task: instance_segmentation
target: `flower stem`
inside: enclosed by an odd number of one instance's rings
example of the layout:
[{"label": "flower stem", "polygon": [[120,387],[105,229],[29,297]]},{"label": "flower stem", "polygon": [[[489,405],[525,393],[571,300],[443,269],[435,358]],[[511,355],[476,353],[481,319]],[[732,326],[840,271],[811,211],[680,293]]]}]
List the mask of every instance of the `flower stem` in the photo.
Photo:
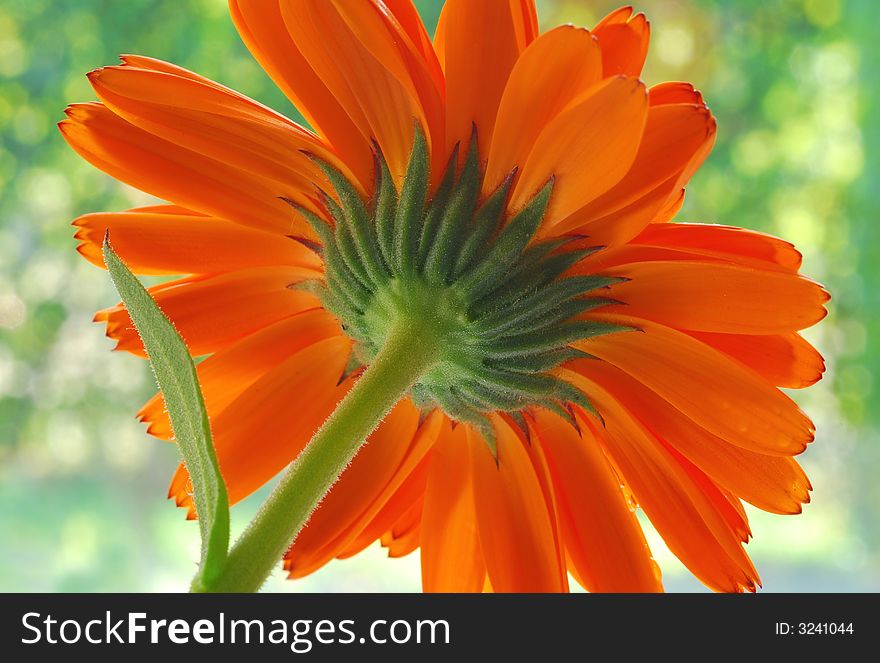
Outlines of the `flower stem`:
[{"label": "flower stem", "polygon": [[191,588],[193,592],[253,592],[259,590],[317,506],[343,472],[364,442],[394,406],[438,359],[439,334],[430,320],[404,319],[394,326],[377,356],[287,471],[253,520],[230,551],[226,564],[216,579],[206,587],[195,580]]}]

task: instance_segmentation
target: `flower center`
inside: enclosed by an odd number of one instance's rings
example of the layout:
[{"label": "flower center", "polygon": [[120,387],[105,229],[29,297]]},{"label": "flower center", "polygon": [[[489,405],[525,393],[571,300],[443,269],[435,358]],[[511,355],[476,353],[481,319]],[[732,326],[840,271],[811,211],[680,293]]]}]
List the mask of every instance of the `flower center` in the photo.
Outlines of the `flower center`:
[{"label": "flower center", "polygon": [[574,264],[600,247],[583,247],[582,237],[533,241],[552,194],[552,179],[518,212],[508,215],[506,207],[514,173],[483,201],[479,200],[482,185],[476,137],[472,137],[462,168],[458,170],[457,148],[433,196],[429,196],[428,154],[424,135],[417,129],[405,179],[398,193],[382,156],[377,154],[376,193],[369,206],[362,201],[354,186],[328,163],[316,160],[335,188],[339,202],[319,191],[333,225],[291,201],[320,235],[327,281],[314,286],[326,307],[340,319],[347,334],[356,341],[357,360],[368,365],[394,329],[406,324],[429,330],[438,347],[436,361],[412,389],[415,402],[426,407],[441,407],[452,419],[484,425],[488,412],[518,412],[532,405],[548,407],[569,416],[569,403],[590,407],[584,395],[553,373],[563,361],[590,356],[568,345],[576,340],[620,330],[625,327],[584,318],[585,312],[614,302],[598,293],[621,279],[599,275],[575,276],[565,275]]}]

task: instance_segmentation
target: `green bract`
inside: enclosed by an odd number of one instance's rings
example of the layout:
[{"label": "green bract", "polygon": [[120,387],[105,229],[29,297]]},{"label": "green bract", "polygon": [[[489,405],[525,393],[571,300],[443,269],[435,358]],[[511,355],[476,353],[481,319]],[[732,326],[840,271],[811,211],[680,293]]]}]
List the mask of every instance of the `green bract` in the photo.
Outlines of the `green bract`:
[{"label": "green bract", "polygon": [[357,343],[357,358],[367,365],[384,345],[391,329],[427,321],[441,341],[438,361],[418,380],[412,391],[415,401],[425,407],[441,407],[451,418],[484,426],[489,411],[517,412],[533,404],[549,407],[566,415],[569,402],[592,409],[582,393],[554,375],[554,369],[567,360],[589,356],[569,346],[574,341],[627,328],[622,326],[583,319],[582,313],[615,302],[597,293],[622,279],[598,275],[566,276],[569,267],[601,247],[571,250],[572,238],[534,241],[555,185],[552,178],[516,214],[508,215],[507,202],[515,172],[484,200],[480,200],[482,177],[475,133],[459,171],[457,148],[435,192],[430,196],[429,156],[424,133],[417,127],[405,178],[399,193],[382,155],[376,150],[376,194],[368,206],[352,184],[329,164],[313,156],[335,189],[336,199],[318,190],[332,223],[289,200],[320,236],[327,280],[313,286],[329,310],[338,316],[347,332]]},{"label": "green bract", "polygon": [[173,326],[143,286],[113,251],[107,234],[102,247],[106,266],[142,341],[163,397],[178,446],[190,476],[201,536],[201,560],[198,574],[192,583],[195,590],[210,584],[219,576],[226,561],[230,527],[227,490],[216,457],[208,418],[195,366],[186,345]]}]

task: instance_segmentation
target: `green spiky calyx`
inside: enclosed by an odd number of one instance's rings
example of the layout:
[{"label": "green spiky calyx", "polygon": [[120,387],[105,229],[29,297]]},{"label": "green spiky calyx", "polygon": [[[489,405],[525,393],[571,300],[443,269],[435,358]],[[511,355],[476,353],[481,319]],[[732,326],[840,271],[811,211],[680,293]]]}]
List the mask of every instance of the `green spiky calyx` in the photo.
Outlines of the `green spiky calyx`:
[{"label": "green spiky calyx", "polygon": [[357,342],[358,358],[367,365],[383,345],[391,329],[417,321],[423,328],[426,320],[440,341],[437,360],[415,385],[412,395],[418,404],[441,407],[451,418],[483,425],[490,411],[516,412],[535,404],[566,413],[569,402],[590,407],[584,395],[552,373],[562,362],[586,355],[568,345],[577,340],[624,329],[620,326],[582,319],[579,314],[613,302],[595,293],[621,279],[602,276],[563,276],[570,267],[600,246],[570,251],[567,239],[532,242],[553,192],[552,179],[516,214],[507,219],[506,207],[514,173],[483,201],[479,201],[482,182],[475,134],[459,172],[457,148],[433,196],[429,199],[428,153],[424,136],[418,127],[404,182],[398,193],[384,158],[376,151],[376,194],[368,207],[345,177],[326,162],[315,159],[336,190],[336,199],[319,190],[332,224],[300,206],[295,205],[321,238],[327,280],[316,287],[327,308],[339,317],[347,333]]}]

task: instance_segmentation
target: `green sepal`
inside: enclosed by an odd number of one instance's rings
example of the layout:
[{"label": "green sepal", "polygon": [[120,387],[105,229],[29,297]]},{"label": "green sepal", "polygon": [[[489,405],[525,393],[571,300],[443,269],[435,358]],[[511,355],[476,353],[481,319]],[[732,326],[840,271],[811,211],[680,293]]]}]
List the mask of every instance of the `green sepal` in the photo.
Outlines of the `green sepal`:
[{"label": "green sepal", "polygon": [[532,281],[532,276],[549,254],[566,244],[567,239],[561,238],[537,243],[527,248],[523,253],[521,257],[505,276],[502,282],[478,297],[470,307],[471,319],[474,320],[493,310],[503,306],[502,302],[511,301],[532,291],[535,287]]},{"label": "green sepal", "polygon": [[418,257],[420,265],[424,264],[431,246],[436,238],[436,233],[444,212],[455,181],[460,144],[456,142],[443,177],[428,207],[420,236]]},{"label": "green sepal", "polygon": [[501,277],[513,266],[536,232],[549,202],[554,182],[552,177],[534,198],[516,215],[508,223],[482,259],[456,282],[456,286],[461,292],[466,292],[471,299],[478,298],[495,287]]},{"label": "green sepal", "polygon": [[396,212],[398,201],[398,194],[391,174],[386,161],[382,157],[378,145],[374,143],[374,157],[377,162],[377,178],[376,187],[377,193],[375,198],[374,215],[378,245],[386,268],[390,270],[394,262],[394,228]]},{"label": "green sepal", "polygon": [[508,338],[495,339],[492,343],[482,343],[484,353],[491,357],[517,357],[539,353],[580,340],[601,335],[633,329],[624,325],[584,320],[580,322],[576,320],[564,323],[550,330],[532,331]]},{"label": "green sepal", "polygon": [[360,315],[365,312],[371,301],[372,295],[354,275],[349,272],[347,266],[343,265],[332,271],[326,270],[325,277],[330,290],[339,292],[340,296],[347,298],[351,304],[353,309],[358,311]]},{"label": "green sepal", "polygon": [[518,427],[528,442],[531,442],[531,433],[530,428],[522,411],[510,411],[508,414],[515,423],[516,427]]},{"label": "green sepal", "polygon": [[366,266],[366,262],[355,240],[353,230],[343,210],[330,195],[320,189],[316,189],[321,201],[334,221],[334,244],[339,254],[345,263],[349,272],[355,275],[359,282],[368,290],[372,290],[376,286]]},{"label": "green sepal", "polygon": [[499,462],[497,444],[497,434],[494,425],[487,417],[483,417],[472,424],[477,430],[483,439],[497,466]]},{"label": "green sepal", "polygon": [[478,382],[469,380],[458,385],[458,389],[472,402],[478,405],[481,410],[488,411],[506,411],[520,409],[528,403],[521,394],[513,392],[507,392],[491,388]]},{"label": "green sepal", "polygon": [[329,286],[324,288],[325,291],[321,298],[326,309],[332,313],[338,318],[343,329],[351,332],[351,336],[358,339],[369,337],[369,331],[363,318],[363,311],[358,310],[354,304],[345,296],[340,296],[339,291]]},{"label": "green sepal", "polygon": [[333,243],[333,228],[328,224],[326,220],[320,217],[299,203],[285,196],[279,196],[279,199],[285,202],[301,215],[318,236],[323,245],[325,250],[327,246]]},{"label": "green sepal", "polygon": [[306,292],[321,300],[329,294],[326,283],[316,278],[312,278],[310,279],[305,279],[291,283],[286,286],[288,290],[292,290]]},{"label": "green sepal", "polygon": [[604,426],[605,424],[604,419],[584,392],[565,381],[559,380],[556,387],[556,395],[558,399],[578,406],[593,416]]},{"label": "green sepal", "polygon": [[344,211],[337,201],[328,193],[320,187],[315,187],[315,191],[319,199],[329,214],[333,222],[334,229],[338,232],[339,227],[348,225]]},{"label": "green sepal", "polygon": [[576,298],[620,281],[616,278],[598,275],[569,277],[552,281],[544,287],[536,290],[529,295],[519,299],[510,305],[476,321],[476,329],[485,330],[490,336],[527,325],[566,304],[573,305],[571,314],[562,318],[569,317],[581,310],[587,310],[592,307],[588,305],[582,309]]},{"label": "green sepal", "polygon": [[300,204],[287,198],[281,198],[294,208],[305,219],[318,235],[323,243],[323,256],[328,284],[333,280],[334,284],[330,289],[335,289],[338,285],[344,292],[345,296],[356,304],[355,308],[361,310],[365,309],[371,297],[370,292],[363,284],[360,278],[351,271],[347,263],[340,254],[334,230],[328,225],[326,221]]},{"label": "green sepal", "polygon": [[592,358],[592,355],[570,346],[565,346],[533,354],[517,357],[515,361],[507,362],[498,358],[484,360],[486,365],[492,368],[510,371],[527,373],[548,371],[570,360]]},{"label": "green sepal", "polygon": [[414,141],[394,220],[394,237],[393,268],[396,272],[406,274],[413,273],[430,181],[429,176],[429,162],[427,142],[421,126],[416,122],[414,130]]},{"label": "green sepal", "polygon": [[548,400],[540,402],[540,406],[558,415],[568,423],[580,433],[580,427],[573,412],[568,408],[562,405],[558,402],[549,398]]},{"label": "green sepal", "polygon": [[[484,296],[475,307],[480,315],[493,310],[504,310],[514,302],[532,294],[559,277],[571,267],[591,253],[594,249],[582,249],[543,256],[532,264],[530,269],[520,271],[518,264],[516,272],[508,274],[502,286]],[[562,242],[548,242],[551,246]]]},{"label": "green sepal", "polygon": [[496,231],[502,219],[509,192],[517,172],[515,168],[478,209],[471,224],[467,237],[457,258],[453,270],[453,274],[456,278],[472,267],[473,263],[477,257],[480,249],[485,245]]},{"label": "green sepal", "polygon": [[378,243],[367,208],[355,187],[342,173],[329,163],[311,153],[307,153],[311,160],[316,163],[329,180],[337,194],[341,205],[337,205],[325,192],[320,191],[332,213],[336,222],[336,232],[348,235],[359,258],[366,276],[375,286],[388,276],[380,254]]},{"label": "green sepal", "polygon": [[478,198],[480,185],[479,168],[479,156],[476,137],[473,133],[458,184],[447,205],[434,241],[429,248],[424,267],[424,273],[430,282],[439,283],[447,283],[464,237],[464,230],[472,216]]},{"label": "green sepal", "polygon": [[557,325],[562,322],[577,319],[583,314],[606,306],[617,305],[622,303],[618,300],[602,297],[591,296],[574,299],[564,302],[554,309],[548,312],[541,318],[527,320],[520,329],[524,331],[530,330],[536,332]]},{"label": "green sepal", "polygon": [[353,348],[349,355],[348,360],[338,381],[337,386],[341,384],[350,376],[356,372],[364,368],[363,362],[359,360],[356,353]]},{"label": "green sepal", "polygon": [[444,412],[455,421],[466,422],[474,425],[478,425],[485,420],[485,415],[478,411],[461,396],[457,388],[451,387],[446,389],[430,391],[430,398],[439,405]]},{"label": "green sepal", "polygon": [[502,391],[519,394],[525,397],[539,397],[551,392],[554,388],[557,381],[555,377],[542,373],[512,372],[508,370],[486,367],[480,373],[481,383],[491,385]]}]

